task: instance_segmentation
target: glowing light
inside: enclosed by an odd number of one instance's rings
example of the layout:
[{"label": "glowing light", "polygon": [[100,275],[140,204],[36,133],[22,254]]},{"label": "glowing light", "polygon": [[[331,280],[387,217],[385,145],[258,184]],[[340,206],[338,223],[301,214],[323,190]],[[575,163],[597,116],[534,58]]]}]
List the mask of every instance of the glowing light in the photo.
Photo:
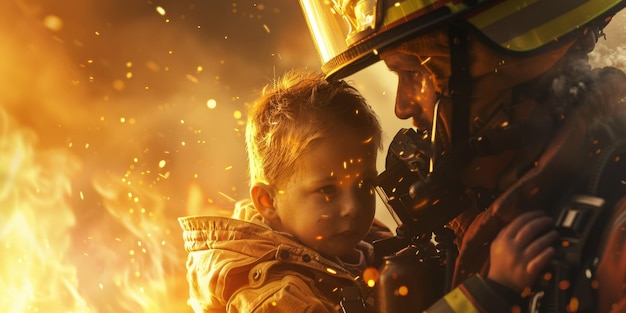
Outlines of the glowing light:
[{"label": "glowing light", "polygon": [[164,160],[160,160],[158,165],[160,169],[161,168],[164,168],[166,165],[166,161]]},{"label": "glowing light", "polygon": [[199,81],[194,75],[188,74],[187,73],[186,78],[191,82],[197,84]]},{"label": "glowing light", "polygon": [[213,109],[216,108],[217,103],[215,99],[209,99],[207,102],[207,106],[209,109]]},{"label": "glowing light", "polygon": [[116,80],[114,81],[113,82],[113,89],[117,91],[121,91],[124,90],[125,86],[125,83],[121,80]]},{"label": "glowing light", "polygon": [[319,241],[323,239],[323,237],[324,236],[318,235],[315,237],[316,238],[314,239]]},{"label": "glowing light", "polygon": [[376,284],[379,278],[379,272],[376,268],[372,267],[369,267],[364,270],[363,275],[363,279],[369,287],[374,287]]},{"label": "glowing light", "polygon": [[240,119],[242,116],[242,112],[238,110],[234,111],[233,115],[235,119]]},{"label": "glowing light", "polygon": [[63,23],[62,19],[57,16],[53,15],[49,15],[44,18],[43,23],[45,27],[53,31],[59,31],[63,28]]},{"label": "glowing light", "polygon": [[408,294],[408,287],[403,285],[398,288],[397,293],[400,296],[407,296]]},{"label": "glowing light", "polygon": [[157,13],[162,16],[164,16],[166,13],[165,9],[163,7],[159,6],[157,6],[156,9]]},{"label": "glowing light", "polygon": [[567,306],[567,312],[578,312],[579,306],[579,301],[576,297],[572,297],[569,302]]},{"label": "glowing light", "polygon": [[331,268],[326,268],[326,271],[331,274],[335,275],[337,274],[336,270],[335,270]]}]

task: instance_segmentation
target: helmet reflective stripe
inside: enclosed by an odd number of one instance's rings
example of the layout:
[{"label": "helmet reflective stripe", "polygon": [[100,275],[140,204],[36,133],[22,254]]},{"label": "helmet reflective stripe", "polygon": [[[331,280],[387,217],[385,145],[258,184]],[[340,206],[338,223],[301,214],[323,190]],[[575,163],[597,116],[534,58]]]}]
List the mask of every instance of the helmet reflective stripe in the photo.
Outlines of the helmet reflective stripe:
[{"label": "helmet reflective stripe", "polygon": [[559,1],[551,0],[536,0],[534,1],[525,1],[521,6],[519,1],[504,1],[468,19],[476,27],[492,40],[507,50],[518,51],[532,51],[569,33],[597,18],[609,8],[618,4],[622,1],[610,0],[594,0],[590,1],[578,0]]}]

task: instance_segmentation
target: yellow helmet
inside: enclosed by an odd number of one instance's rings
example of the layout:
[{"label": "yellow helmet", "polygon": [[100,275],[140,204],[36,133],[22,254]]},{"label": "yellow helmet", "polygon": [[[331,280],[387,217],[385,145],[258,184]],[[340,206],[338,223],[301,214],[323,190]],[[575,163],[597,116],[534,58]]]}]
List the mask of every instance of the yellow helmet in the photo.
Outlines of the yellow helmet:
[{"label": "yellow helmet", "polygon": [[569,36],[584,34],[587,24],[597,21],[607,23],[610,17],[626,5],[626,0],[435,0],[299,0],[322,62],[322,69],[328,77],[342,78],[358,71],[377,61],[379,51],[413,36],[424,33],[449,21],[461,19],[469,23],[468,27],[474,28],[503,49],[515,53],[525,53],[544,48]]}]

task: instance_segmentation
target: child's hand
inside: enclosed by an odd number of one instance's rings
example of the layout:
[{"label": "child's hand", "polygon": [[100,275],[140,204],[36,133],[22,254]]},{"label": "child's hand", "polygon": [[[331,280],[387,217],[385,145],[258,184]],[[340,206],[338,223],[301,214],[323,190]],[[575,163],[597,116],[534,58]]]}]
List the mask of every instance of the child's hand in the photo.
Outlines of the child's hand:
[{"label": "child's hand", "polygon": [[490,266],[488,278],[515,291],[519,292],[534,282],[539,274],[550,261],[555,251],[551,245],[559,238],[557,230],[549,230],[553,224],[553,219],[540,211],[532,211],[523,214],[514,219],[509,225],[502,229],[491,245]]}]

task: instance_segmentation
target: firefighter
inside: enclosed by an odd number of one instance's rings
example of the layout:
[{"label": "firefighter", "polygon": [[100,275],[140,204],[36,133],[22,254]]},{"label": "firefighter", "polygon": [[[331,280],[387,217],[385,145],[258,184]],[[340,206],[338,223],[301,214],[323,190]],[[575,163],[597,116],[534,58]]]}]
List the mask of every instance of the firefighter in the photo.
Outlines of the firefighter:
[{"label": "firefighter", "polygon": [[[380,60],[399,77],[394,114],[401,119],[412,119],[418,151],[409,177],[414,179],[406,191],[408,201],[390,206],[401,219],[400,227],[419,234],[433,230],[440,225],[453,230],[458,252],[444,292],[425,307],[427,312],[626,312],[626,143],[626,73],[613,67],[592,68],[587,58],[613,16],[626,5],[624,0],[557,1],[553,0],[466,1],[422,0],[344,0],[330,1],[300,0],[301,5],[322,62],[322,69],[329,80],[342,79]],[[388,195],[387,201],[403,197]]]}]

